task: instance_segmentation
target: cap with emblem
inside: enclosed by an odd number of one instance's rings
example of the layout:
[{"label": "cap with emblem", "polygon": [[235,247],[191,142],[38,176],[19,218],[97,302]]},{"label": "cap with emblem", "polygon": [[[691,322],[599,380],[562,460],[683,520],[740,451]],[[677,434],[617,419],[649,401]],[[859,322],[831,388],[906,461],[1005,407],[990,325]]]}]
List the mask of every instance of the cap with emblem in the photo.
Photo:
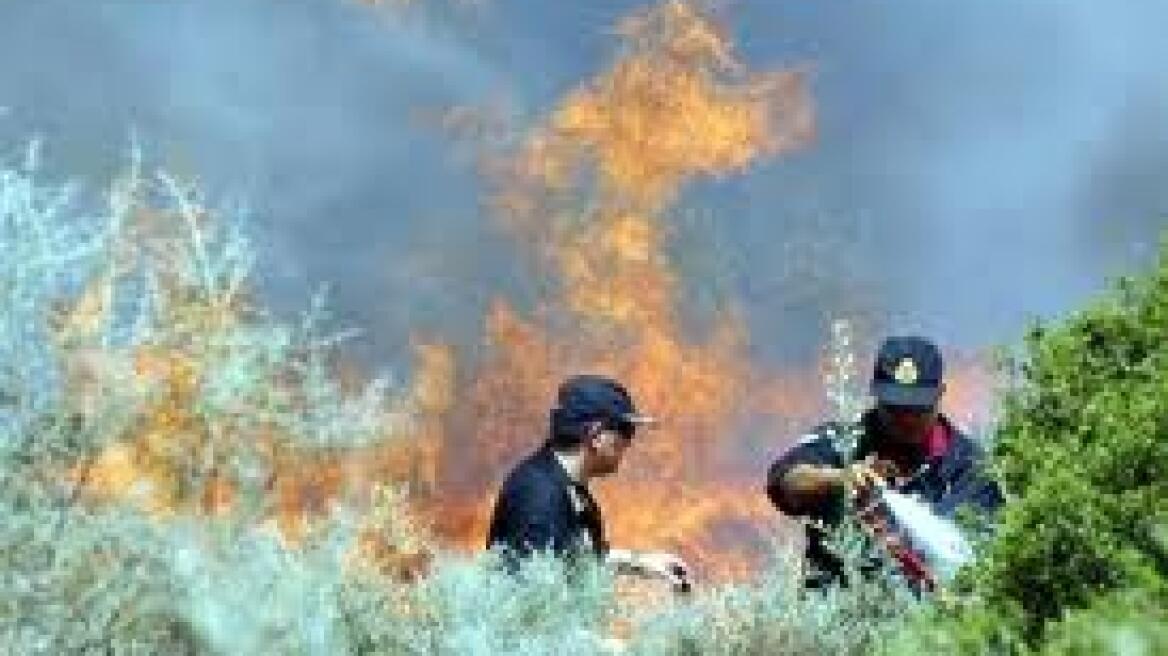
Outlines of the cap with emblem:
[{"label": "cap with emblem", "polygon": [[638,412],[626,388],[613,379],[596,375],[577,375],[568,378],[560,386],[557,397],[557,407],[551,412],[552,434],[557,442],[571,442],[580,439],[582,428],[591,422],[602,422],[605,426],[631,435],[637,426],[656,423],[654,418]]},{"label": "cap with emblem", "polygon": [[933,407],[941,395],[943,366],[941,353],[937,346],[925,338],[913,336],[888,337],[880,347],[876,359],[871,389],[878,402],[886,405],[908,407]]}]

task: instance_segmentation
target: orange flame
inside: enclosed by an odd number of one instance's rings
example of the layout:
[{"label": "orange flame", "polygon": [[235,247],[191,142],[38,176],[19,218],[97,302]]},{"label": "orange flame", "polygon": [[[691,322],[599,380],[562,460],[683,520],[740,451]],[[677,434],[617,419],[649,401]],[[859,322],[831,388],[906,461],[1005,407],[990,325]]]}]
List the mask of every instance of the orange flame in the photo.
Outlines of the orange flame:
[{"label": "orange flame", "polygon": [[542,440],[555,387],[566,374],[586,371],[608,373],[626,382],[641,407],[664,418],[664,427],[639,439],[621,473],[600,485],[614,543],[678,549],[726,574],[753,566],[752,557],[707,542],[717,524],[759,538],[774,519],[751,471],[749,484],[737,482],[720,466],[740,448],[734,428],[751,415],[766,411],[778,382],[751,366],[742,319],[733,312],[722,313],[705,339],[695,339],[682,328],[678,286],[662,215],[688,181],[701,176],[721,176],[805,144],[813,134],[813,114],[801,73],[790,71],[749,74],[712,18],[685,2],[672,1],[627,18],[618,28],[623,53],[608,70],[569,93],[509,156],[491,158],[488,170],[500,187],[493,203],[504,223],[531,251],[557,287],[527,319],[503,300],[496,300],[486,318],[486,348],[469,377],[465,405],[450,421],[443,493],[434,504],[447,519],[458,516],[457,526],[443,521],[435,529],[457,544],[480,546],[493,490],[506,468]]},{"label": "orange flame", "polygon": [[[94,459],[76,464],[68,474],[90,501],[126,501],[157,516],[184,513],[226,513],[238,508],[240,487],[228,469],[233,456],[245,449],[260,460],[260,507],[266,519],[290,545],[301,542],[315,519],[330,513],[335,502],[346,495],[367,496],[376,482],[387,479],[434,486],[437,470],[416,470],[417,463],[438,462],[441,439],[433,424],[450,405],[453,360],[446,346],[431,344],[416,344],[419,366],[413,388],[400,399],[397,415],[410,414],[416,440],[388,440],[389,446],[349,450],[299,449],[282,428],[225,413],[210,417],[199,411],[203,390],[222,346],[214,337],[249,320],[246,289],[217,295],[192,285],[177,270],[186,252],[185,217],[207,229],[210,217],[196,208],[191,218],[139,208],[115,241],[106,270],[93,278],[73,302],[61,304],[54,321],[55,340],[64,363],[66,397],[73,413],[90,418],[102,407],[102,396],[116,392],[130,395],[133,416]],[[165,327],[149,344],[114,349],[101,344],[101,330],[111,322],[114,293],[120,276],[144,271],[159,283],[155,300],[156,321]],[[294,384],[294,372],[279,368],[266,383],[300,406],[307,402]],[[385,551],[400,548],[381,539]],[[335,372],[343,384],[346,371]],[[376,526],[369,526],[367,534],[376,535]],[[398,554],[415,560],[417,554]]]}]

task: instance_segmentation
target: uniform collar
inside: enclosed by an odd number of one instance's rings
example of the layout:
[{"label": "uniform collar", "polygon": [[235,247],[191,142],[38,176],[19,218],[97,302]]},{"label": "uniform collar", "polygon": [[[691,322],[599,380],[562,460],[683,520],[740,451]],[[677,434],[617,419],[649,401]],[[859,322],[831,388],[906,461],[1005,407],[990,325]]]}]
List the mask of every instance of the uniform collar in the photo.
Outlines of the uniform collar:
[{"label": "uniform collar", "polygon": [[591,496],[581,472],[581,457],[579,453],[565,452],[549,449],[550,453],[566,483],[565,488],[573,508],[578,513],[583,512],[588,506],[588,502],[584,499]]},{"label": "uniform collar", "polygon": [[931,460],[938,459],[944,456],[950,449],[953,439],[953,433],[945,420],[942,416],[934,425],[925,440],[924,445],[924,455]]},{"label": "uniform collar", "polygon": [[562,469],[565,473],[570,481],[577,484],[586,484],[582,472],[582,457],[580,453],[564,452],[553,450],[552,453]]}]

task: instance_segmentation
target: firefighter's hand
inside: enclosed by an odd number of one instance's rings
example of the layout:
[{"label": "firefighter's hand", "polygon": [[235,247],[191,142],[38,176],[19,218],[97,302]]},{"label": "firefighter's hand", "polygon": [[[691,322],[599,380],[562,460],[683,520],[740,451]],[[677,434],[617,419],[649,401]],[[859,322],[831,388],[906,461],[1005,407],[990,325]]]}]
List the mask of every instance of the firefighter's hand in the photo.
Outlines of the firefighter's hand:
[{"label": "firefighter's hand", "polygon": [[903,471],[894,463],[890,461],[877,458],[873,456],[865,460],[869,470],[883,480],[887,481],[901,476]]},{"label": "firefighter's hand", "polygon": [[875,487],[893,479],[900,474],[898,467],[892,462],[870,456],[864,460],[848,467],[846,477],[848,488],[859,493],[871,492]]},{"label": "firefighter's hand", "polygon": [[846,468],[844,476],[846,488],[854,501],[861,502],[869,498],[876,487],[884,481],[879,470],[869,461],[856,463]]},{"label": "firefighter's hand", "polygon": [[673,554],[661,552],[641,552],[634,555],[634,567],[639,571],[650,576],[668,581],[676,591],[688,591],[690,584],[690,571],[688,565],[679,557]]}]

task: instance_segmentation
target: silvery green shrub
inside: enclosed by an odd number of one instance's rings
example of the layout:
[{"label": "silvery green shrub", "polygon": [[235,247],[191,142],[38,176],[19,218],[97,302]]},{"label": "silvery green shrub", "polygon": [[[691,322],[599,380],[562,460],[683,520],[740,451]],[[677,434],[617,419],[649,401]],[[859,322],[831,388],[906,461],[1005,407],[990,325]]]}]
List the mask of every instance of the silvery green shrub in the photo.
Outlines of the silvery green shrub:
[{"label": "silvery green shrub", "polygon": [[[342,653],[347,649],[338,606],[357,523],[351,513],[337,513],[319,525],[306,545],[293,549],[260,521],[269,510],[262,486],[271,471],[247,437],[251,428],[274,425],[293,449],[363,445],[394,431],[387,379],[374,380],[359,395],[343,394],[327,367],[336,339],[320,331],[325,318],[317,302],[299,324],[284,324],[251,307],[224,320],[208,310],[240,302],[248,291],[252,254],[239,225],[208,222],[209,211],[193,190],[162,174],[146,176],[135,156],[126,174],[110,186],[103,207],[93,210],[73,186],[42,182],[35,147],[0,164],[0,467],[0,641],[8,653]],[[204,375],[187,409],[209,432],[206,450],[195,454],[174,453],[179,488],[194,497],[211,472],[228,475],[240,493],[240,504],[221,517],[185,512],[150,518],[129,501],[91,501],[84,495],[84,465],[132,428],[160,392],[132,381],[134,349],[162,347],[198,364]],[[139,238],[136,212],[167,213],[169,223],[149,239]],[[91,389],[81,396],[72,388],[80,362]]]},{"label": "silvery green shrub", "polygon": [[[379,494],[372,507],[344,503],[313,523],[303,542],[292,548],[267,521],[270,500],[263,490],[270,466],[247,437],[260,427],[276,427],[292,449],[343,448],[370,444],[409,426],[386,399],[394,391],[387,378],[377,379],[356,395],[342,392],[327,364],[339,338],[321,332],[328,319],[317,300],[298,324],[276,321],[253,302],[248,287],[254,259],[241,224],[231,222],[229,208],[210,211],[194,189],[162,174],[146,175],[137,156],[94,210],[74,186],[44,182],[33,151],[0,162],[0,512],[0,645],[14,654],[831,654],[866,653],[911,601],[879,583],[815,594],[801,589],[795,560],[779,551],[774,565],[753,584],[701,587],[691,595],[644,607],[619,595],[611,570],[587,560],[567,564],[547,556],[535,558],[514,576],[491,553],[472,558],[438,554],[427,576],[412,584],[394,581],[355,557],[359,526],[371,520],[394,542],[416,546],[422,533],[378,504],[405,504],[401,494]],[[188,409],[208,428],[210,450],[174,456],[189,496],[213,473],[229,475],[241,497],[228,513],[204,514],[183,507],[155,516],[130,500],[89,500],[79,468],[125,434],[161,392],[131,380],[134,365],[128,354],[140,346],[176,350],[203,373]],[[173,217],[161,234],[140,242],[136,214],[145,208]],[[91,368],[97,391],[78,400],[70,388],[78,362]],[[91,314],[62,312],[81,304],[100,308]],[[207,309],[241,308],[221,315]]]}]

